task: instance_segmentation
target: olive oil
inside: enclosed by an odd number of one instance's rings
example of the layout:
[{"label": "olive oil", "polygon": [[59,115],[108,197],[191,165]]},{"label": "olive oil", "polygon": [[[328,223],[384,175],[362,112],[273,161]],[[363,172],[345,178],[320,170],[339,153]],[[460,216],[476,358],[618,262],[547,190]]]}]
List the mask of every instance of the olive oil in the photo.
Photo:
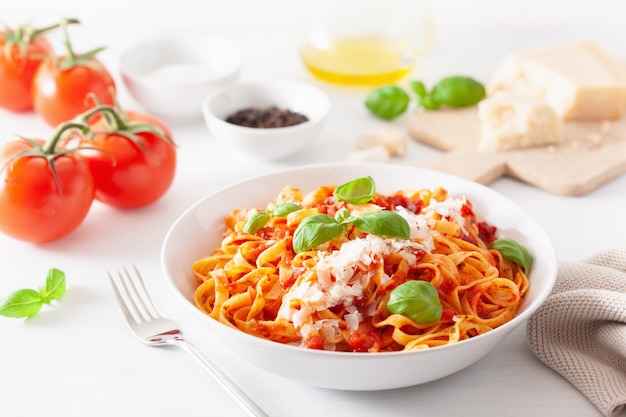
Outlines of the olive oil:
[{"label": "olive oil", "polygon": [[311,44],[304,45],[301,50],[301,57],[304,64],[313,75],[322,80],[335,83],[349,85],[366,85],[375,86],[398,81],[407,75],[416,61],[408,40],[396,39],[371,36],[357,36],[359,37],[340,38],[332,40],[329,44],[322,47]]}]

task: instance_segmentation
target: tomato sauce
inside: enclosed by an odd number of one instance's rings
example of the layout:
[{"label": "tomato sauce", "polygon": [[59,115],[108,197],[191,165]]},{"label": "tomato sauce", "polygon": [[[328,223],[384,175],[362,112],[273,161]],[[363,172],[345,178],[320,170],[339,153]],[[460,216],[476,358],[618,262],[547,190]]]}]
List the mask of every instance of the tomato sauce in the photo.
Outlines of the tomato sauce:
[{"label": "tomato sauce", "polygon": [[393,212],[397,206],[401,206],[410,212],[415,214],[419,214],[424,206],[423,200],[410,198],[400,194],[395,194],[388,196],[376,194],[371,202]]},{"label": "tomato sauce", "polygon": [[477,225],[480,239],[481,239],[488,245],[494,242],[496,238],[497,227],[490,224],[486,222],[478,222]]},{"label": "tomato sauce", "polygon": [[352,333],[348,338],[348,343],[351,351],[356,352],[377,352],[381,350],[382,344],[382,340],[379,334],[377,333],[373,329],[369,329],[364,332]]}]

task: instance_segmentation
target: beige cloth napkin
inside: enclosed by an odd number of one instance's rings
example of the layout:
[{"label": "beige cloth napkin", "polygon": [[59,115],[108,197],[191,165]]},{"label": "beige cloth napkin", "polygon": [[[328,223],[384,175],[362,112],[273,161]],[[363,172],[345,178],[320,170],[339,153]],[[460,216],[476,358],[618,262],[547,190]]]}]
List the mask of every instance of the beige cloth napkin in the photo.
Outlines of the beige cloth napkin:
[{"label": "beige cloth napkin", "polygon": [[528,320],[527,333],[531,349],[539,359],[566,378],[578,389],[606,416],[615,416],[621,412],[626,403],[626,246],[600,253],[582,262],[564,262],[560,264],[556,285],[552,293],[534,315]]}]

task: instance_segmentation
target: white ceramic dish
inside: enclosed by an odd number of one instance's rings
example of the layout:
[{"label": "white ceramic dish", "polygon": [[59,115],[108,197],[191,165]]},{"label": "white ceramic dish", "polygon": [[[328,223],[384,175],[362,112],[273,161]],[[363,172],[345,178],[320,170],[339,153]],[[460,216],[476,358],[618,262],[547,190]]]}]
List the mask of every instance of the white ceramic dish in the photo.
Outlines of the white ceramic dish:
[{"label": "white ceramic dish", "polygon": [[[329,111],[330,104],[327,95],[317,87],[300,81],[284,80],[271,80],[234,84],[222,87],[206,97],[202,105],[202,109],[207,127],[214,137],[226,146],[246,155],[263,160],[277,160],[296,153],[312,143],[319,134]],[[288,110],[305,115],[310,120],[294,126],[271,128],[258,128],[235,125],[224,120],[238,111],[250,108],[266,109],[274,105],[282,110]]]},{"label": "white ceramic dish", "polygon": [[132,97],[147,110],[157,116],[173,120],[184,120],[201,117],[201,103],[204,97],[218,87],[234,82],[238,79],[243,62],[243,55],[233,44],[221,38],[197,35],[182,35],[149,39],[135,44],[124,51],[120,57],[119,66],[123,82]]},{"label": "white ceramic dish", "polygon": [[[460,178],[437,172],[413,167],[384,164],[327,164],[293,168],[271,173],[239,182],[205,197],[182,214],[169,230],[162,248],[162,265],[172,296],[184,305],[191,321],[251,364],[278,375],[315,386],[347,390],[379,390],[415,385],[438,379],[461,370],[485,356],[540,306],[552,289],[557,274],[557,258],[549,237],[540,225],[516,204],[489,188]],[[389,193],[402,189],[431,188],[442,185],[453,195],[464,195],[470,199],[479,218],[498,226],[499,236],[513,238],[528,248],[534,258],[530,279],[531,286],[518,314],[512,321],[487,333],[459,343],[420,351],[383,353],[355,353],[320,351],[285,345],[261,339],[230,328],[209,317],[195,307],[192,297],[196,281],[190,268],[194,261],[205,255],[221,241],[224,216],[234,208],[264,207],[268,201],[273,201],[281,188],[289,183],[308,192],[321,185],[340,184],[365,175],[372,175],[380,192]]]}]

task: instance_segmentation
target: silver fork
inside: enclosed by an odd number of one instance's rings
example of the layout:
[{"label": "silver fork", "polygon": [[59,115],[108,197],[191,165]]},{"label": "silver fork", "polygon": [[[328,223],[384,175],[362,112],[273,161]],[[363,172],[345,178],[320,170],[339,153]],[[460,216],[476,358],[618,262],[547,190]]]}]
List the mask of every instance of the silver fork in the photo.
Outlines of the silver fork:
[{"label": "silver fork", "polygon": [[116,297],[127,323],[132,331],[142,342],[151,346],[161,346],[174,345],[182,348],[189,353],[196,362],[213,377],[213,378],[243,409],[249,417],[269,417],[260,407],[206,357],[202,355],[192,343],[183,338],[183,332],[175,322],[161,316],[155,307],[153,302],[145,287],[142,277],[137,267],[133,265],[134,275],[130,274],[126,268],[117,271],[118,279],[114,278],[109,271],[108,275]]}]

